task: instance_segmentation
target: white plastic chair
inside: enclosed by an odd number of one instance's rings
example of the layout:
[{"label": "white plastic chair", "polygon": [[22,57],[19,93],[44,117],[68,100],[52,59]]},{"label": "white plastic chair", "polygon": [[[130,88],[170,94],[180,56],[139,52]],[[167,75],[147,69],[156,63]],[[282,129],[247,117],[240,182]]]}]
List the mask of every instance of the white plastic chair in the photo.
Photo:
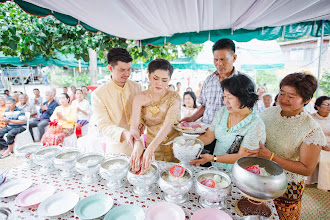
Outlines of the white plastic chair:
[{"label": "white plastic chair", "polygon": [[[33,140],[31,135],[29,131],[29,124],[30,116],[30,112],[25,112],[26,122],[26,130],[21,133],[17,134],[15,138],[14,145],[14,153],[15,151],[16,146],[22,146],[28,144],[33,143]],[[9,134],[6,134],[3,139],[7,141],[7,135]]]}]

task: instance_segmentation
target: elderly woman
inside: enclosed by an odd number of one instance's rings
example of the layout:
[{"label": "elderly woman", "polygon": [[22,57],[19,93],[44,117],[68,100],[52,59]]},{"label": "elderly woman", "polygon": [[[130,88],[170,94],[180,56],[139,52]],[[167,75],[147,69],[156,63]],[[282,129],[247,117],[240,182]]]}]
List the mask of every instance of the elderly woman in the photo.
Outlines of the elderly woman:
[{"label": "elderly woman", "polygon": [[61,127],[62,131],[61,133],[57,133],[55,134],[50,131],[46,132],[43,136],[41,142],[45,144],[45,143],[49,143],[51,145],[57,145],[61,143],[63,143],[65,137],[66,137],[74,133],[75,124],[77,120],[77,112],[75,108],[73,106],[69,105],[70,99],[67,93],[62,93],[59,97],[60,106],[56,107],[51,117],[50,116],[50,121],[58,120],[58,125]]},{"label": "elderly woman", "polygon": [[286,76],[280,83],[280,91],[278,99],[280,105],[266,109],[261,115],[266,127],[267,140],[266,138],[267,148],[262,144],[260,144],[260,150],[248,151],[254,155],[272,160],[281,165],[287,174],[288,184],[287,191],[279,198],[274,200],[280,219],[299,219],[301,207],[301,199],[305,183],[307,176],[311,175],[316,166],[322,146],[326,145],[325,138],[320,126],[313,119],[310,115],[302,109],[311,99],[317,87],[317,81],[314,76],[303,73],[294,73]]},{"label": "elderly woman", "polygon": [[316,122],[320,125],[326,137],[327,142],[327,146],[323,146],[320,154],[319,163],[317,167],[307,181],[308,184],[318,182],[317,188],[325,190],[330,190],[330,125],[330,96],[321,96],[316,100],[314,108],[318,111],[311,115]]},{"label": "elderly woman", "polygon": [[180,113],[181,99],[176,91],[169,91],[167,87],[173,72],[173,67],[166,59],[157,59],[150,62],[148,66],[148,74],[150,85],[150,89],[140,93],[135,96],[132,109],[134,109],[132,114],[130,130],[135,136],[140,136],[139,125],[141,119],[146,126],[147,132],[146,145],[148,146],[144,152],[144,145],[139,141],[135,141],[131,159],[131,163],[132,169],[136,171],[148,168],[153,159],[171,162],[178,162],[174,156],[171,145],[163,145],[182,134],[173,128],[173,125],[179,121],[180,117]]},{"label": "elderly woman", "polygon": [[214,155],[206,154],[202,154],[199,159],[192,160],[190,163],[196,165],[203,164],[210,162],[217,167],[223,169],[231,170],[233,164],[241,157],[247,156],[249,155],[248,150],[259,149],[259,142],[264,143],[266,138],[264,123],[256,111],[253,107],[258,100],[258,96],[255,92],[255,87],[253,81],[247,76],[243,74],[237,74],[222,81],[221,85],[224,91],[224,102],[226,106],[223,107],[217,112],[213,121],[206,133],[198,137],[205,145],[212,143],[216,138],[216,143],[214,151]]}]

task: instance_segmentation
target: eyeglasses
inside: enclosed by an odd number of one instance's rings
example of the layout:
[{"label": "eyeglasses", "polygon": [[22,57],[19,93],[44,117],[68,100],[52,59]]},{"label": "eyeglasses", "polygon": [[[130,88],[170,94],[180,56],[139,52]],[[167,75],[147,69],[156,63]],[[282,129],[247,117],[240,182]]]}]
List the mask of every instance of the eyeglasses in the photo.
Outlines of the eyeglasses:
[{"label": "eyeglasses", "polygon": [[320,104],[327,107],[329,107],[330,105],[330,104],[326,103],[327,104]]}]

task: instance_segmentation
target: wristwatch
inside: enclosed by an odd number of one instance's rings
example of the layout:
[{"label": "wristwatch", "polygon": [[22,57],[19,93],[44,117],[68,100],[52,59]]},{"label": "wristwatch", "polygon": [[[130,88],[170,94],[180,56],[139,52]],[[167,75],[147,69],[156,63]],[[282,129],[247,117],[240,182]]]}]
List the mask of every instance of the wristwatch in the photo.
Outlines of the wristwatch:
[{"label": "wristwatch", "polygon": [[217,162],[217,159],[216,155],[212,155],[214,156],[214,162]]}]

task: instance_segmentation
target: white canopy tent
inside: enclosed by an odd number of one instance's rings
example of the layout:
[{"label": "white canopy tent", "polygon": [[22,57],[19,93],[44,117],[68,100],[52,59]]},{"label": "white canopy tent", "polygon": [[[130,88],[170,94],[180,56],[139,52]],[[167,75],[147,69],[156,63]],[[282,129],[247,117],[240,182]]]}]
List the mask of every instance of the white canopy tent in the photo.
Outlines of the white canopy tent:
[{"label": "white canopy tent", "polygon": [[98,0],[94,1],[86,0],[24,0],[23,2],[27,2],[37,6],[70,16],[96,29],[111,35],[128,39],[139,40],[163,36],[171,36],[176,33],[198,32],[210,30],[231,29],[234,31],[240,29],[255,29],[261,27],[271,27],[287,25],[307,21],[330,20],[330,0],[110,0]]}]

